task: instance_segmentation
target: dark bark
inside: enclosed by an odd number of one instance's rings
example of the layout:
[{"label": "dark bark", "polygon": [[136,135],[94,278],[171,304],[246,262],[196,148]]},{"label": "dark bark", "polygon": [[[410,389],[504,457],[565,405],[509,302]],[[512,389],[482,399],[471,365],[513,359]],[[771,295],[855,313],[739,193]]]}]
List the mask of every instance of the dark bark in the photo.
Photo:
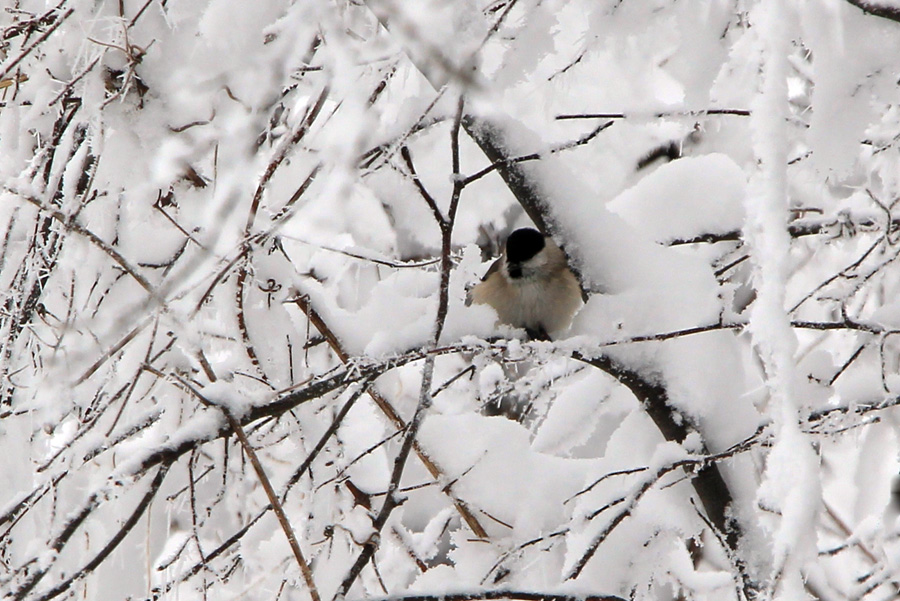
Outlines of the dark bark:
[{"label": "dark bark", "polygon": [[[507,150],[502,129],[491,123],[472,116],[463,118],[463,126],[493,164],[497,164],[497,171],[537,227],[546,233],[554,230],[551,214],[539,183],[534,181],[520,163],[510,161],[506,155]],[[682,442],[694,428],[688,419],[669,404],[667,387],[660,375],[641,372],[607,356],[581,359],[607,373],[629,389],[640,402],[666,440]],[[729,517],[728,508],[734,498],[717,465],[710,465],[697,472],[692,483],[710,522],[719,532],[719,537],[728,547],[727,552],[733,559],[742,577],[745,595],[749,598],[755,595],[757,587],[750,577],[738,551],[738,546],[742,533],[741,526]]]}]

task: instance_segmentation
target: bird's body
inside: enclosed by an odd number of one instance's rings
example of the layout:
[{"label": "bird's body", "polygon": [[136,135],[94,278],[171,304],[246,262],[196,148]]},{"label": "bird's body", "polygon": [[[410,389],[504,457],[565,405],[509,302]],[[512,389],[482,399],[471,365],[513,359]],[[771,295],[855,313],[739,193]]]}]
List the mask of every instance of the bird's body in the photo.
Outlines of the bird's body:
[{"label": "bird's body", "polygon": [[564,253],[553,241],[531,228],[524,228],[515,231],[508,237],[503,254],[490,268],[481,282],[471,290],[471,302],[493,306],[502,323],[523,328],[534,338],[545,338],[568,327],[574,314],[582,304],[580,287],[578,281],[567,265]]}]

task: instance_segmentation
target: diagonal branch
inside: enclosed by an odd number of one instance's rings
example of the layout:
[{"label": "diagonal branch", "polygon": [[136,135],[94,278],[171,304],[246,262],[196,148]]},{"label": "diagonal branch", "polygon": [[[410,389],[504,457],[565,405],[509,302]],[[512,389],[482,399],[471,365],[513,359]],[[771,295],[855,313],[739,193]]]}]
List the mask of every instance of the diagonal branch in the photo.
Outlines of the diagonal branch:
[{"label": "diagonal branch", "polygon": [[900,10],[897,6],[880,4],[866,0],[845,0],[850,4],[862,10],[864,13],[894,21],[900,23]]},{"label": "diagonal branch", "polygon": [[205,406],[218,408],[224,416],[229,426],[237,437],[253,468],[256,473],[285,536],[300,568],[310,594],[312,601],[322,601],[314,581],[311,569],[303,554],[294,531],[265,471],[239,420],[227,405],[215,402],[206,397],[201,393],[189,382],[177,374],[172,374],[181,387],[188,391]]},{"label": "diagonal branch", "polygon": [[255,451],[249,441],[241,425],[228,408],[223,405],[219,405],[232,429],[237,436],[244,451],[250,460],[251,464],[259,479],[269,500],[270,504],[287,539],[300,569],[310,594],[312,601],[322,601],[312,575],[312,571],[301,550],[298,541],[291,525],[264,469]]},{"label": "diagonal branch", "polygon": [[59,223],[67,230],[83,237],[107,255],[115,262],[143,288],[161,305],[165,306],[165,301],[160,297],[155,289],[143,275],[114,248],[91,231],[81,225],[76,221],[59,210],[46,205],[40,200],[32,196],[17,191],[4,186],[3,190],[21,198],[33,205]]},{"label": "diagonal branch", "polygon": [[36,47],[42,43],[67,19],[73,14],[75,8],[70,8],[61,15],[30,45],[26,48],[15,58],[8,62],[0,72],[0,79],[9,74],[14,67],[31,53]]},{"label": "diagonal branch", "polygon": [[553,154],[587,144],[603,131],[612,126],[615,121],[608,121],[593,129],[592,131],[577,139],[554,147],[544,152],[538,152],[516,157],[502,159],[497,162],[493,162],[486,167],[464,179],[463,184],[468,185],[490,173],[496,170],[503,164],[519,163],[527,161],[538,160],[543,156]]},{"label": "diagonal branch", "polygon": [[[304,313],[312,324],[326,340],[332,350],[345,365],[351,362],[351,357],[344,349],[337,336],[312,306],[308,297],[300,296],[292,300]],[[446,493],[450,496],[459,514],[477,537],[483,539],[487,539],[487,533],[474,514],[465,502],[452,494],[449,490],[445,489]],[[399,430],[403,430],[407,427],[406,423],[387,399],[373,386],[368,388],[367,392],[377,406],[394,425]],[[420,460],[432,477],[439,481],[443,478],[443,471],[427,454],[416,441],[413,448]]]},{"label": "diagonal branch", "polygon": [[[552,229],[549,207],[538,182],[519,164],[504,162],[507,146],[503,129],[489,121],[472,116],[467,116],[462,120],[466,130],[492,162],[500,164],[499,173],[528,215],[538,228],[546,232]],[[683,442],[693,429],[689,419],[670,405],[666,383],[656,374],[643,373],[607,356],[595,358],[575,356],[580,359],[604,371],[629,389],[640,402],[665,438],[670,441]],[[728,554],[736,560],[736,567],[741,575],[748,598],[753,597],[757,586],[737,551],[742,534],[740,524],[733,520],[728,509],[733,497],[717,465],[709,465],[700,470],[692,484],[712,523],[721,531],[728,546]]]},{"label": "diagonal branch", "polygon": [[[390,480],[383,504],[373,523],[374,532],[364,545],[362,550],[335,593],[334,600],[344,599],[366,564],[374,559],[375,553],[379,547],[380,536],[392,513],[405,500],[399,496],[399,485],[419,430],[433,401],[432,388],[436,355],[430,352],[425,358],[418,403],[413,417],[409,423],[399,453],[395,459]],[[447,316],[449,304],[449,286],[452,267],[451,254],[452,248],[451,243],[456,214],[463,185],[460,175],[459,137],[464,106],[464,98],[459,96],[456,115],[451,132],[451,149],[453,180],[453,189],[446,218],[437,220],[442,236],[441,264],[438,303],[433,325],[432,336],[427,348],[431,351],[437,349]]]}]

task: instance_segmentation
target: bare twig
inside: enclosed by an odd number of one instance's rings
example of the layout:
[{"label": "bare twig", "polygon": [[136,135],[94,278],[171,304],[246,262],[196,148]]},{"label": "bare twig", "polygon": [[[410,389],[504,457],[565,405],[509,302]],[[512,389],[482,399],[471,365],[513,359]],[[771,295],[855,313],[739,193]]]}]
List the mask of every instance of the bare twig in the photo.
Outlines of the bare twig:
[{"label": "bare twig", "polygon": [[55,208],[47,206],[39,199],[27,194],[22,193],[4,186],[3,190],[20,198],[30,203],[62,225],[67,230],[82,236],[112,259],[116,263],[143,288],[149,293],[151,297],[161,305],[165,306],[165,301],[159,297],[155,289],[143,275],[114,248],[91,231],[81,225],[76,221]]},{"label": "bare twig", "polygon": [[36,47],[42,43],[67,19],[73,14],[75,8],[69,8],[52,23],[47,29],[16,57],[7,63],[0,72],[0,79],[2,79],[15,68],[15,66],[30,54]]},{"label": "bare twig", "polygon": [[[345,597],[359,576],[364,566],[374,559],[381,534],[391,514],[402,502],[398,495],[399,486],[409,455],[413,449],[416,436],[432,403],[431,389],[434,373],[435,355],[430,354],[425,358],[418,404],[412,419],[408,424],[400,450],[395,459],[390,480],[383,504],[373,522],[374,531],[337,589],[334,599],[341,599]],[[450,243],[462,186],[459,176],[459,137],[464,101],[460,95],[454,125],[451,130],[451,152],[454,186],[447,215],[442,219],[439,212],[435,217],[442,234],[441,270],[438,307],[435,315],[432,337],[427,349],[432,350],[437,348],[446,318],[449,302],[449,280],[452,267]]]},{"label": "bare twig", "polygon": [[182,377],[175,374],[171,376],[178,380],[182,387],[188,390],[206,406],[218,408],[224,416],[231,430],[235,433],[255,472],[262,486],[298,564],[313,601],[321,601],[313,576],[311,569],[303,554],[293,529],[264,469],[240,422],[226,405],[220,404],[206,397]]},{"label": "bare twig", "polygon": [[[37,597],[35,601],[48,601],[67,591],[72,585],[86,577],[104,562],[108,556],[113,552],[132,529],[150,505],[162,484],[170,466],[163,464],[158,470],[148,490],[137,505],[135,509],[118,529],[116,533],[90,561],[68,578]],[[25,597],[17,596],[17,600]]]}]

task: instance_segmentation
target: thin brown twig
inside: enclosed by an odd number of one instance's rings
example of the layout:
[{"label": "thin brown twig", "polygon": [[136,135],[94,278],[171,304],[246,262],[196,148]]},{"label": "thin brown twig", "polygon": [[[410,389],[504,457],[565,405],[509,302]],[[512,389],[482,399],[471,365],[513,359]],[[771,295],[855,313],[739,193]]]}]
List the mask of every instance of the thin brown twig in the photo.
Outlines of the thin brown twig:
[{"label": "thin brown twig", "polygon": [[265,492],[291,547],[313,601],[322,601],[315,584],[310,566],[306,561],[289,521],[279,500],[252,446],[246,436],[240,423],[227,408],[220,406],[222,410],[248,456]]},{"label": "thin brown twig", "polygon": [[[381,534],[394,510],[403,502],[398,493],[402,476],[418,432],[433,401],[431,393],[436,355],[428,353],[424,362],[418,403],[413,416],[407,426],[401,447],[395,459],[387,491],[382,505],[372,524],[373,532],[339,586],[334,596],[335,600],[345,598],[366,564],[374,560]],[[432,335],[428,350],[437,349],[446,318],[449,302],[449,281],[452,268],[450,241],[457,211],[462,184],[459,174],[459,136],[464,104],[464,98],[460,96],[454,125],[451,130],[451,149],[454,187],[447,216],[441,219],[439,214],[435,216],[442,233],[442,246],[439,297]]]},{"label": "thin brown twig", "polygon": [[644,115],[639,113],[631,114],[611,112],[567,114],[561,114],[554,117],[558,120],[575,120],[608,119],[647,118],[686,117],[700,117],[708,115],[719,115],[750,116],[752,112],[746,109],[713,108],[709,109],[692,111],[665,111]]},{"label": "thin brown twig", "polygon": [[203,305],[218,285],[246,256],[250,251],[253,244],[260,244],[269,239],[293,214],[292,209],[297,200],[303,195],[315,179],[322,165],[318,163],[312,170],[306,179],[273,219],[272,225],[266,230],[248,237],[238,248],[235,255],[216,274],[193,308],[193,314],[199,312]]},{"label": "thin brown twig", "polygon": [[177,374],[171,376],[178,380],[182,387],[191,392],[202,404],[219,409],[225,418],[231,430],[235,433],[255,472],[263,488],[271,506],[292,550],[310,594],[312,601],[322,601],[315,583],[311,569],[303,554],[293,529],[264,469],[240,422],[226,405],[217,403],[206,397],[201,393],[189,382]]},{"label": "thin brown twig", "polygon": [[[148,490],[139,502],[133,511],[119,528],[116,533],[91,560],[68,578],[36,598],[35,601],[48,601],[67,591],[72,585],[86,577],[102,564],[110,554],[114,551],[135,525],[148,508],[159,490],[164,480],[170,466],[163,464],[159,469]],[[24,596],[17,596],[21,600]]]},{"label": "thin brown twig", "polygon": [[[313,307],[308,297],[300,295],[291,300],[303,311],[307,318],[326,340],[332,350],[345,365],[351,361],[351,357],[344,349],[336,335]],[[406,423],[388,400],[372,385],[366,390],[377,406],[394,425],[399,430],[403,430],[407,427]],[[449,495],[461,516],[476,536],[483,539],[487,539],[487,533],[466,503],[453,495]],[[435,479],[443,478],[443,471],[425,452],[416,441],[413,448],[421,462]]]},{"label": "thin brown twig", "polygon": [[583,145],[587,144],[603,131],[613,125],[615,121],[609,121],[600,125],[590,132],[575,140],[556,146],[545,151],[494,161],[489,165],[475,173],[464,178],[462,186],[466,186],[503,166],[518,163],[535,160],[539,160],[542,156],[554,154]]},{"label": "thin brown twig", "polygon": [[281,496],[281,503],[285,502],[289,491],[300,479],[304,473],[308,470],[315,459],[321,452],[324,448],[328,440],[335,434],[348,413],[358,399],[369,389],[372,381],[371,378],[361,383],[356,391],[354,391],[335,416],[330,425],[322,435],[317,443],[294,473],[288,480],[284,487],[284,491]]},{"label": "thin brown twig", "polygon": [[257,186],[253,196],[244,229],[245,238],[249,237],[254,222],[265,190],[269,182],[278,168],[288,156],[289,152],[306,134],[319,114],[330,92],[326,85],[321,91],[317,99],[309,108],[297,127],[290,137],[283,141],[270,161]]},{"label": "thin brown twig", "polygon": [[67,19],[73,14],[75,8],[69,8],[51,25],[29,46],[22,51],[17,57],[8,62],[0,72],[0,79],[6,76],[14,67],[31,53],[37,46],[43,42]]},{"label": "thin brown twig", "polygon": [[165,306],[165,301],[159,297],[155,289],[143,275],[114,248],[91,231],[57,209],[46,205],[39,199],[27,194],[22,193],[4,186],[3,190],[20,198],[33,205],[59,223],[67,230],[75,233],[85,238],[108,256],[115,262],[159,303]]},{"label": "thin brown twig", "polygon": [[400,150],[401,156],[410,172],[412,180],[424,200],[431,210],[437,222],[440,223],[443,221],[443,217],[435,199],[429,192],[421,181],[416,171],[408,146],[403,145]]},{"label": "thin brown twig", "polygon": [[68,0],[62,0],[56,5],[48,10],[40,16],[34,16],[30,19],[17,22],[4,28],[3,33],[0,37],[3,41],[9,40],[20,35],[30,36],[35,31],[41,27],[46,26],[52,23],[58,12]]},{"label": "thin brown twig", "polygon": [[625,507],[609,521],[599,533],[594,536],[591,542],[578,560],[566,575],[567,580],[575,579],[580,575],[601,544],[609,535],[626,517],[630,516],[640,499],[657,483],[661,481],[664,476],[678,469],[684,469],[689,470],[689,477],[695,477],[705,468],[718,462],[749,450],[760,443],[764,438],[765,426],[760,426],[755,433],[739,443],[722,452],[698,457],[692,457],[674,461],[657,469],[648,477],[631,494],[620,497],[601,508],[594,511],[587,515],[587,519],[593,519],[611,507],[624,503]]}]

